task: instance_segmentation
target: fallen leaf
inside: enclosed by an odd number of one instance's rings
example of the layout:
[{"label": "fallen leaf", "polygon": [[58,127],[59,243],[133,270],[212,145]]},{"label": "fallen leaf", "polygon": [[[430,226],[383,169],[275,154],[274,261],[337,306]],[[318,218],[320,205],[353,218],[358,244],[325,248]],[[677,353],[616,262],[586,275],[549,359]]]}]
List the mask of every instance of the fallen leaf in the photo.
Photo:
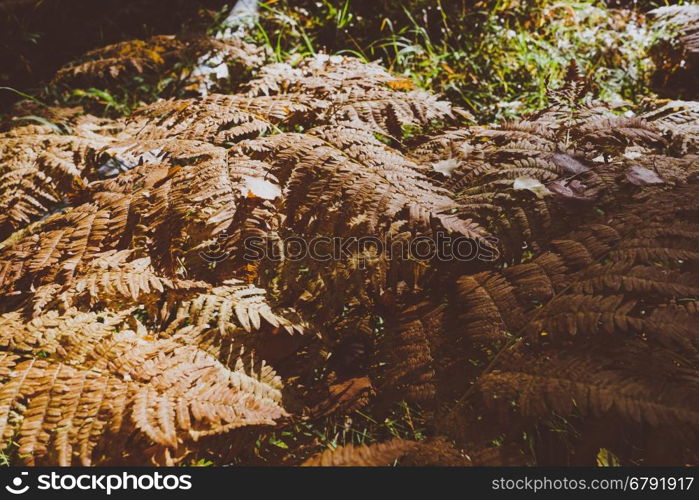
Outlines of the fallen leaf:
[{"label": "fallen leaf", "polygon": [[586,202],[595,200],[594,197],[587,194],[587,186],[579,181],[575,180],[569,182],[562,180],[557,180],[547,184],[547,188],[557,196],[560,198],[577,201],[582,201]]},{"label": "fallen leaf", "polygon": [[433,170],[442,174],[450,178],[452,171],[456,169],[459,165],[459,161],[454,158],[450,158],[452,159],[443,160],[436,162],[432,165]]},{"label": "fallen leaf", "polygon": [[271,200],[281,196],[281,189],[275,184],[262,178],[249,176],[243,176],[244,184],[244,190],[243,195],[252,198],[259,198]]},{"label": "fallen leaf", "polygon": [[567,175],[577,175],[590,170],[590,168],[575,158],[569,155],[560,153],[558,154],[554,154],[551,158],[552,162]]},{"label": "fallen leaf", "polygon": [[539,199],[543,198],[548,195],[552,194],[550,190],[537,179],[529,177],[519,177],[514,180],[513,187],[516,190],[524,190],[529,191],[535,194]]},{"label": "fallen leaf", "polygon": [[635,166],[626,171],[626,178],[630,183],[638,186],[655,185],[660,185],[665,184],[664,180],[658,176],[658,174],[644,167]]}]

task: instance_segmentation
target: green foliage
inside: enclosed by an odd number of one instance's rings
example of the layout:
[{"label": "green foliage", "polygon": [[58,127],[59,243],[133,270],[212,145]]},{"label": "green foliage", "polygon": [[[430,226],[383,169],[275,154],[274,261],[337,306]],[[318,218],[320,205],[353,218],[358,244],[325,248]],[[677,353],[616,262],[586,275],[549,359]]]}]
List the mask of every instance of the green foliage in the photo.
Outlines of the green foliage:
[{"label": "green foliage", "polygon": [[508,119],[543,108],[547,104],[546,87],[562,82],[568,62],[574,57],[583,71],[599,85],[601,97],[609,101],[629,100],[636,102],[649,93],[646,87],[654,66],[647,56],[652,46],[667,34],[648,25],[643,15],[631,10],[610,9],[601,1],[502,0],[466,5],[464,1],[449,2],[420,0],[407,2],[372,2],[371,10],[360,2],[350,0],[334,1],[325,0],[320,4],[291,1],[262,2],[262,18],[254,37],[256,42],[269,45],[277,60],[292,59],[318,51],[359,56],[366,60],[381,59],[391,70],[410,76],[419,87],[437,90],[476,114],[480,121]]},{"label": "green foliage", "polygon": [[[519,0],[473,1],[413,0],[405,2],[342,0],[275,0],[260,2],[260,21],[248,37],[249,41],[267,46],[270,61],[298,62],[307,55],[323,52],[357,56],[366,61],[379,60],[391,70],[409,76],[418,87],[437,91],[475,115],[480,123],[514,118],[544,108],[548,103],[546,89],[562,82],[568,62],[575,58],[581,71],[599,87],[599,96],[608,102],[629,101],[636,104],[651,93],[649,87],[655,67],[650,51],[671,38],[668,27],[654,28],[639,10],[610,8],[601,0]],[[90,88],[67,92],[50,89],[37,93],[48,101],[68,106],[83,105],[89,112],[111,116],[126,115],[141,104],[164,98],[187,96],[188,88],[181,82],[197,61],[183,60],[150,79],[137,74],[118,89]],[[216,12],[202,11],[198,23],[209,25],[207,32],[213,35],[222,28],[230,7],[225,7]],[[229,90],[234,91],[238,81],[231,80]]]}]

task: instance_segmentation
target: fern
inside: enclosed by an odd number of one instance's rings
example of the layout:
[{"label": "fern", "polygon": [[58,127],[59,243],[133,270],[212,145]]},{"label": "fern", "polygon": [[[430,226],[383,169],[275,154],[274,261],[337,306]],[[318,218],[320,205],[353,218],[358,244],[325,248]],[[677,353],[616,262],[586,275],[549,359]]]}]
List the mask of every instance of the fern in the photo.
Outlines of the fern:
[{"label": "fern", "polygon": [[303,464],[306,466],[385,466],[392,465],[393,462],[416,447],[418,443],[406,441],[394,440],[389,442],[362,446],[346,445],[333,450],[328,450],[319,455],[308,460]]},{"label": "fern", "polygon": [[[0,428],[4,443],[16,440],[26,464],[180,463],[190,454],[205,452],[224,461],[252,464],[256,437],[309,425],[348,422],[360,410],[377,429],[391,407],[405,401],[419,408],[428,439],[418,441],[371,439],[372,444],[327,450],[304,434],[280,462],[313,465],[460,465],[595,462],[598,448],[613,449],[624,463],[666,462],[652,436],[659,435],[681,448],[674,461],[696,462],[699,352],[698,219],[696,103],[673,101],[624,117],[596,98],[588,81],[572,65],[563,88],[551,91],[551,106],[519,121],[492,126],[460,126],[457,108],[380,67],[354,58],[322,55],[264,66],[261,51],[240,41],[196,36],[125,42],[92,52],[57,73],[54,85],[102,85],[113,90],[136,74],[151,82],[170,71],[182,88],[121,118],[97,118],[77,109],[16,107],[16,116],[37,116],[39,120],[11,120],[0,135],[0,200],[9,208],[0,217]],[[246,245],[252,237],[275,249],[289,239],[370,237],[399,244],[442,234],[467,240],[492,257],[474,260],[397,258],[375,247],[353,248],[340,259],[248,258]],[[208,74],[191,70],[205,63],[246,66],[233,79],[205,82]],[[562,419],[576,430],[567,446],[546,430]],[[601,421],[627,437],[626,441],[599,430]]]},{"label": "fern", "polygon": [[118,43],[90,51],[77,61],[66,66],[58,71],[54,79],[54,84],[102,88],[106,85],[115,85],[141,74],[148,81],[157,80],[158,76],[175,73],[179,77],[181,86],[197,86],[203,76],[192,70],[196,63],[204,64],[212,60],[225,59],[230,67],[239,69],[260,66],[263,60],[260,49],[236,39],[223,40],[200,35],[186,36],[158,35],[146,40],[132,40]]},{"label": "fern", "polygon": [[[45,339],[32,338],[34,349],[52,353],[58,335],[67,336],[75,344],[54,360],[3,358],[3,368],[14,373],[0,391],[3,439],[17,439],[29,465],[45,459],[69,466],[75,455],[84,466],[93,463],[107,435],[140,433],[144,439],[173,452],[184,442],[246,426],[269,424],[286,414],[281,407],[278,381],[268,373],[260,376],[246,374],[242,364],[230,370],[195,348],[164,340],[153,340],[140,324],[137,329],[108,333],[109,324],[103,325],[102,332],[73,330],[74,319],[63,324],[60,320],[55,329],[44,330]],[[114,459],[135,450],[118,450],[110,443],[109,456]],[[77,356],[91,340],[94,348],[81,360]],[[43,321],[35,323],[29,333],[48,325]],[[93,340],[89,338],[100,332],[103,338]],[[23,345],[17,337],[12,344]]]}]

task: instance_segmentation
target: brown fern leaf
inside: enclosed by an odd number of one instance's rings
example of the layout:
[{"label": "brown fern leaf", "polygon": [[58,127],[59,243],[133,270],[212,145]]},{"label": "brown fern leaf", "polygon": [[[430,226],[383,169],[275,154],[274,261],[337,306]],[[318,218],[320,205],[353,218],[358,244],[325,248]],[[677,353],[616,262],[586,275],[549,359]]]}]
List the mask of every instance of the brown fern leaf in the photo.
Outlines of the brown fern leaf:
[{"label": "brown fern leaf", "polygon": [[294,67],[286,63],[271,64],[261,68],[256,78],[248,83],[248,94],[253,95],[267,95],[298,92],[312,93],[320,97],[352,90],[366,91],[377,88],[388,87],[390,82],[396,81],[397,77],[390,74],[386,69],[375,63],[366,64],[356,58],[320,54],[306,59],[300,64]]},{"label": "brown fern leaf", "polygon": [[219,145],[235,142],[247,138],[254,138],[265,134],[276,125],[292,125],[311,122],[323,112],[323,102],[303,95],[288,95],[251,97],[235,95],[211,94],[201,98],[162,100],[138,109],[127,120],[125,132],[140,141],[147,140],[174,138],[203,141]]},{"label": "brown fern leaf", "polygon": [[14,311],[0,315],[0,324],[2,328],[0,343],[4,349],[25,355],[42,356],[68,363],[82,364],[96,347],[112,335],[117,328],[121,328],[126,322],[133,310],[128,310],[118,313],[107,311],[97,313],[93,312],[84,312],[71,308],[61,315],[56,309],[42,314],[36,314],[29,320],[20,312]]},{"label": "brown fern leaf", "polygon": [[698,81],[696,75],[699,62],[699,9],[696,5],[687,4],[683,5],[670,5],[657,8],[649,12],[650,16],[654,21],[654,29],[666,36],[661,36],[651,51],[651,55],[658,71],[653,76],[652,82],[657,89],[661,89],[665,92],[671,91],[674,97],[681,95],[696,98],[696,85]]},{"label": "brown fern leaf", "polygon": [[644,113],[642,118],[651,122],[666,136],[670,138],[670,145],[673,152],[678,156],[687,155],[694,159],[699,152],[699,109],[699,103],[692,101],[686,101],[672,100]]},{"label": "brown fern leaf", "polygon": [[264,290],[237,280],[233,279],[224,282],[222,286],[212,288],[204,293],[199,293],[192,300],[179,302],[174,322],[178,324],[185,320],[189,323],[201,328],[211,324],[216,325],[221,335],[241,328],[248,332],[260,329],[263,320],[273,327],[284,329],[290,334],[303,332],[303,325],[291,321],[285,317],[274,312],[265,298]]},{"label": "brown fern leaf", "polygon": [[[8,365],[3,359],[6,368],[12,367],[15,377],[4,383],[0,392],[0,427],[4,441],[17,436],[21,452],[27,464],[34,464],[49,454],[49,443],[53,442],[51,451],[55,454],[57,462],[67,465],[71,463],[74,450],[80,453],[82,464],[90,465],[92,452],[105,431],[120,428],[120,416],[125,412],[127,383],[96,372],[77,369],[63,364],[54,364],[39,360],[28,360]],[[26,411],[26,418],[10,419],[10,413]]]},{"label": "brown fern leaf", "polygon": [[676,426],[695,433],[699,403],[696,396],[697,370],[670,352],[655,348],[639,339],[622,343],[606,342],[582,343],[570,348],[529,352],[526,348],[508,354],[498,364],[497,369],[482,377],[478,385],[487,403],[509,405],[514,402],[516,411],[523,416],[542,416],[552,411],[564,416],[576,413],[598,417],[613,414],[633,424],[645,423],[651,426]]},{"label": "brown fern leaf", "polygon": [[270,123],[235,107],[236,97],[214,94],[201,99],[194,99],[159,101],[136,111],[130,118],[129,128],[138,132],[134,135],[139,139],[155,139],[176,138],[188,140],[199,140],[217,144],[236,141],[242,138],[250,138],[260,136],[269,129]]},{"label": "brown fern leaf", "polygon": [[639,145],[657,146],[662,147],[666,143],[660,132],[652,124],[640,118],[632,118],[614,117],[612,118],[598,118],[589,120],[580,127],[575,130],[575,138],[579,149],[590,149],[601,150],[606,153],[613,151],[622,152],[630,146]]},{"label": "brown fern leaf", "polygon": [[[498,419],[514,429],[546,424],[551,415],[573,416],[587,422],[614,417],[614,425],[641,430],[645,424],[672,430],[672,440],[694,435],[695,390],[690,385],[679,381],[676,393],[668,392],[671,378],[694,380],[699,346],[697,323],[696,255],[690,248],[696,239],[695,185],[654,194],[658,204],[650,208],[642,199],[617,207],[617,215],[607,216],[605,224],[585,226],[549,244],[551,249],[528,262],[500,270],[460,278],[461,307],[467,310],[460,316],[466,325],[456,330],[469,336],[492,336],[499,352],[490,368],[477,382],[481,399],[466,411],[460,404],[453,410],[450,428],[474,424],[469,438],[459,437],[461,445],[480,446],[478,421],[489,418],[481,403],[492,409]],[[481,438],[501,429],[497,423],[493,428],[479,431]],[[514,341],[512,337],[525,336],[524,340]]]},{"label": "brown fern leaf", "polygon": [[575,292],[582,291],[589,294],[597,292],[613,292],[623,290],[630,294],[644,295],[650,293],[657,295],[684,297],[699,295],[699,286],[697,286],[697,276],[690,272],[683,273],[676,270],[646,265],[633,266],[627,262],[622,262],[618,264],[593,265],[572,284],[571,290]]},{"label": "brown fern leaf", "polygon": [[42,282],[46,283],[58,280],[62,282],[71,281],[80,265],[96,256],[110,235],[110,213],[92,204],[85,204],[60,216],[47,220],[43,227],[44,231],[40,237],[36,234],[26,237],[3,253],[4,258],[0,261],[0,283],[7,289],[21,290],[30,285],[24,281],[39,277]]},{"label": "brown fern leaf", "polygon": [[[679,135],[673,139],[668,131],[673,125],[663,125],[662,119],[669,111],[658,110],[658,116],[647,113],[648,118],[622,118],[602,108],[583,113],[569,124],[554,111],[534,116],[534,120],[505,124],[495,129],[474,127],[467,132],[449,132],[414,149],[413,154],[427,163],[432,171],[431,176],[439,180],[456,195],[461,217],[473,219],[499,239],[498,251],[507,259],[517,261],[529,252],[539,253],[551,238],[561,234],[584,215],[593,218],[593,204],[603,204],[611,209],[650,186],[675,186],[694,182],[696,175],[695,155],[685,144],[697,134],[673,128]],[[448,148],[437,154],[429,151],[446,139]],[[668,136],[675,152],[673,156],[667,154]],[[684,146],[676,145],[677,141],[683,141]],[[683,120],[681,112],[676,119]]]},{"label": "brown fern leaf", "polygon": [[[112,86],[116,87],[120,82],[126,81],[137,75],[141,75],[150,81],[157,80],[158,76],[175,72],[183,81],[179,83],[184,86],[189,85],[196,89],[206,75],[191,69],[207,65],[224,65],[227,71],[256,67],[263,64],[262,52],[258,48],[236,39],[220,40],[213,37],[199,35],[185,36],[160,35],[144,40],[133,40],[121,42],[88,52],[79,60],[60,69],[54,78],[54,84],[88,87],[100,86],[102,88]],[[184,70],[178,68],[177,63],[184,66]]]},{"label": "brown fern leaf", "polygon": [[22,129],[0,136],[0,155],[4,158],[0,170],[0,201],[10,209],[0,215],[0,238],[4,239],[14,230],[21,228],[56,209],[86,184],[85,169],[90,148],[103,147],[114,141],[113,137],[96,133],[88,130],[81,130],[82,136],[70,136],[58,134],[54,131],[38,131],[32,127],[28,134],[17,134]]},{"label": "brown fern leaf", "polygon": [[121,309],[139,305],[147,308],[157,302],[160,296],[179,285],[171,280],[158,275],[150,264],[150,258],[131,259],[132,251],[109,251],[95,257],[77,279],[73,282],[62,286],[55,283],[42,286],[35,291],[31,301],[31,308],[34,314],[49,308],[59,306],[64,309],[82,305],[93,307],[99,304],[109,304],[113,307],[118,304]]},{"label": "brown fern leaf", "polygon": [[386,333],[382,343],[384,352],[382,358],[386,360],[387,365],[383,377],[381,389],[385,399],[393,392],[396,398],[405,399],[410,402],[430,405],[437,396],[437,374],[438,364],[442,355],[440,343],[444,340],[442,332],[444,311],[442,307],[427,303],[402,308],[392,312],[387,322]]},{"label": "brown fern leaf", "polygon": [[334,414],[349,414],[366,406],[373,392],[373,387],[369,377],[356,377],[331,385],[328,389],[327,394],[323,400],[310,410],[310,414],[314,419],[328,416]]},{"label": "brown fern leaf", "polygon": [[[646,213],[645,219],[628,214],[602,224],[584,227],[550,243],[552,251],[540,255],[530,262],[510,267],[500,272],[487,272],[459,278],[459,292],[466,311],[461,317],[467,325],[464,331],[470,336],[500,338],[519,331],[523,324],[528,324],[526,330],[533,336],[548,336],[558,332],[568,335],[584,332],[591,334],[595,332],[636,331],[643,328],[653,331],[662,331],[652,314],[654,309],[677,300],[695,297],[699,290],[693,286],[696,278],[692,272],[675,270],[680,262],[695,263],[697,256],[689,243],[697,237],[694,224],[683,222],[678,214],[671,209],[659,209],[655,220]],[[684,332],[688,319],[678,316],[675,327]],[[626,208],[643,213],[643,205],[636,203]],[[530,323],[525,322],[528,311],[536,312]],[[688,201],[694,191],[693,187],[684,193]],[[663,262],[663,268],[649,266]],[[675,193],[674,199],[682,199],[682,195]],[[641,296],[644,304],[641,308],[639,301]]]},{"label": "brown fern leaf", "polygon": [[[142,144],[146,150],[158,149],[167,156],[167,163],[156,168],[145,166],[134,169],[118,180],[95,183],[83,193],[87,202],[46,220],[8,247],[0,258],[0,283],[18,290],[28,290],[30,281],[37,285],[58,279],[60,283],[69,283],[80,269],[99,254],[134,244],[151,253],[154,267],[171,277],[179,272],[174,263],[188,250],[193,273],[195,265],[203,272],[208,272],[208,261],[200,256],[199,247],[236,220],[246,221],[248,217],[255,219],[251,226],[257,230],[268,214],[255,210],[269,199],[278,197],[279,191],[271,178],[265,179],[267,166],[238,157],[229,161],[225,150],[200,142],[167,140],[153,145]],[[242,237],[230,238],[242,245]],[[238,233],[249,227],[243,224]]]},{"label": "brown fern leaf", "polygon": [[344,466],[387,466],[391,465],[402,456],[419,446],[417,442],[395,439],[385,443],[377,443],[369,445],[356,446],[351,444],[341,446],[335,449],[329,449],[307,460],[302,464],[305,466],[331,466],[335,467]]},{"label": "brown fern leaf", "polygon": [[465,334],[478,339],[495,339],[504,338],[519,326],[523,315],[512,286],[505,278],[494,273],[487,272],[469,276],[464,276],[459,279],[458,285],[464,312],[461,316],[465,326]]},{"label": "brown fern leaf", "polygon": [[[458,160],[463,159],[463,156],[474,148],[467,142],[473,134],[472,129],[449,129],[439,134],[430,137],[425,141],[418,143],[410,152],[411,156],[420,162],[431,165],[434,170],[448,177],[453,169],[458,165]],[[445,162],[440,169],[439,162]]]},{"label": "brown fern leaf", "polygon": [[451,109],[451,105],[435,96],[422,91],[413,91],[403,94],[385,90],[376,90],[354,94],[350,93],[340,101],[332,102],[329,114],[331,123],[343,124],[375,130],[392,137],[400,138],[405,127],[424,127],[436,121],[449,121],[454,119]]},{"label": "brown fern leaf", "polygon": [[470,457],[458,449],[447,439],[439,435],[438,437],[419,442],[419,446],[400,459],[400,466],[431,466],[454,467],[464,467],[473,465]]},{"label": "brown fern leaf", "polygon": [[[314,315],[317,324],[333,323],[349,303],[361,317],[368,308],[375,307],[383,291],[403,281],[414,287],[423,282],[436,262],[414,262],[401,255],[390,255],[396,247],[406,248],[411,236],[445,234],[464,239],[483,251],[493,249],[486,233],[476,224],[453,213],[454,204],[446,191],[436,186],[417,165],[384,144],[364,129],[324,126],[303,134],[280,134],[240,144],[233,150],[271,165],[270,173],[279,179],[283,194],[278,206],[283,217],[279,226],[279,237],[334,238],[371,235],[383,245],[350,248],[337,259],[326,262],[306,256],[300,259],[262,260],[263,272],[280,277],[280,299],[304,314]],[[276,244],[274,238],[262,235],[262,242],[269,248]],[[296,279],[302,272],[305,280]]]},{"label": "brown fern leaf", "polygon": [[435,121],[451,121],[453,117],[451,105],[426,92],[414,90],[405,92],[397,90],[403,86],[394,84],[401,80],[376,64],[367,64],[350,57],[318,55],[303,61],[294,68],[285,63],[272,64],[261,68],[257,78],[248,83],[248,93],[253,96],[266,95],[304,95],[318,100],[316,107],[323,110],[323,114],[318,116],[316,124],[334,123],[366,128],[397,138],[401,137],[404,126],[424,127]]},{"label": "brown fern leaf", "polygon": [[[52,360],[29,360],[19,363],[14,358],[5,358],[4,365],[13,369],[14,377],[4,383],[0,392],[1,431],[5,441],[16,436],[28,464],[49,460],[68,466],[75,456],[85,465],[93,463],[93,454],[100,460],[117,457],[120,450],[104,448],[110,435],[140,433],[144,442],[175,450],[184,442],[215,434],[221,434],[250,425],[271,425],[286,414],[280,405],[279,381],[272,371],[263,370],[260,376],[247,374],[242,363],[230,370],[195,347],[164,340],[152,340],[140,325],[140,333],[128,330],[112,333],[94,344],[79,368]],[[77,349],[86,349],[89,334],[94,336],[94,330],[69,330],[73,322],[69,321],[46,331],[49,337],[33,340],[32,349],[49,349],[66,334]],[[69,350],[63,355],[72,362],[77,361],[76,353]],[[10,412],[19,412],[19,417],[9,418]],[[38,332],[41,323],[27,334]],[[99,447],[109,454],[100,456]],[[21,401],[30,402],[25,410]]]},{"label": "brown fern leaf", "polygon": [[96,49],[85,54],[81,61],[67,66],[59,70],[55,78],[56,83],[75,83],[80,79],[84,79],[86,84],[110,78],[114,79],[124,74],[138,74],[148,70],[153,70],[165,62],[164,55],[183,49],[175,36],[157,36],[147,41],[139,40],[126,41]]},{"label": "brown fern leaf", "polygon": [[[453,205],[446,192],[436,187],[420,174],[419,168],[394,150],[387,147],[365,130],[339,126],[314,129],[307,134],[280,134],[252,142],[242,143],[239,147],[241,152],[272,164],[272,172],[285,186],[285,210],[289,218],[287,224],[307,233],[311,231],[323,232],[324,227],[337,227],[338,223],[349,228],[360,227],[372,231],[401,212],[407,210],[410,221],[428,226],[435,219],[445,230],[480,240],[486,235],[479,227],[467,220],[462,220],[448,213]],[[333,208],[320,215],[315,209],[329,205]]]},{"label": "brown fern leaf", "polygon": [[512,152],[510,158],[500,149],[497,157],[483,162],[467,162],[455,170],[447,184],[458,193],[459,211],[462,217],[472,218],[491,230],[499,240],[499,252],[509,259],[519,260],[526,250],[538,251],[546,239],[567,227],[565,222],[582,212],[586,212],[599,195],[599,191],[595,185],[582,180],[568,180],[572,174],[562,172],[562,168],[556,163],[562,163],[561,158],[570,158],[569,163],[580,166],[581,170],[587,167],[575,159],[561,155],[527,155],[521,152]]}]

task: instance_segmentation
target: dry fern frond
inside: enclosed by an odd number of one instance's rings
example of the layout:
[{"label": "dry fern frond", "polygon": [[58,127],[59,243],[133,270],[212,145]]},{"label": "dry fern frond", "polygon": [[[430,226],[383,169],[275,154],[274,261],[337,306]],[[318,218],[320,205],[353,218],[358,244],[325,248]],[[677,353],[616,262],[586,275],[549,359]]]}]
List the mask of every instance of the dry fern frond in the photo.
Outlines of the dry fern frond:
[{"label": "dry fern frond", "polygon": [[397,78],[377,63],[365,63],[354,57],[330,56],[323,54],[318,54],[303,61],[294,67],[286,63],[277,63],[268,65],[261,68],[256,78],[247,83],[249,95],[267,95],[299,92],[316,94],[319,98],[333,94],[342,93],[352,90],[365,91],[377,88],[388,87],[389,82],[395,81]]},{"label": "dry fern frond", "polygon": [[366,406],[373,393],[373,387],[369,377],[356,377],[331,385],[328,389],[327,397],[324,399],[309,412],[314,419],[328,416],[334,414],[347,414],[360,409]]},{"label": "dry fern frond", "polygon": [[174,323],[180,323],[184,321],[199,328],[203,328],[209,325],[217,327],[222,335],[240,328],[248,332],[260,329],[263,320],[275,328],[282,328],[291,334],[296,333],[303,333],[303,325],[291,321],[285,317],[274,312],[265,298],[265,291],[252,285],[243,282],[239,280],[229,280],[224,282],[222,286],[212,288],[204,293],[200,293],[192,300],[179,302]]},{"label": "dry fern frond", "polygon": [[387,466],[391,465],[402,456],[420,445],[416,442],[396,439],[385,443],[377,443],[369,445],[356,446],[351,444],[341,446],[335,449],[327,450],[307,460],[303,465],[308,466]]},{"label": "dry fern frond", "polygon": [[85,169],[90,148],[104,147],[116,140],[113,136],[95,133],[88,129],[75,129],[75,132],[84,134],[70,136],[60,134],[54,131],[38,131],[32,127],[28,134],[20,134],[21,128],[0,135],[0,155],[4,159],[0,168],[0,200],[9,210],[0,215],[0,239],[6,238],[14,230],[21,228],[56,209],[70,197],[81,190],[86,183]]},{"label": "dry fern frond", "polygon": [[580,343],[573,348],[551,350],[529,353],[524,349],[504,357],[495,370],[480,379],[479,388],[488,403],[510,405],[512,401],[521,415],[538,417],[552,411],[565,417],[576,413],[601,418],[613,413],[628,422],[636,424],[646,423],[652,426],[677,426],[696,433],[699,402],[696,397],[697,371],[669,352],[657,349],[641,341],[633,340],[622,344],[611,342]]},{"label": "dry fern frond", "polygon": [[424,303],[393,311],[387,322],[385,337],[382,341],[383,349],[382,358],[386,360],[387,367],[384,371],[381,390],[385,398],[394,393],[394,397],[425,405],[432,404],[437,396],[438,384],[436,377],[436,366],[443,354],[441,342],[445,339],[442,332],[444,317],[443,307]]},{"label": "dry fern frond", "polygon": [[[2,360],[4,370],[12,369],[14,375],[5,382],[0,390],[0,430],[4,439],[17,439],[22,453],[29,464],[55,459],[60,464],[69,466],[75,457],[84,465],[116,457],[121,453],[125,456],[135,451],[114,449],[114,435],[140,433],[145,443],[152,443],[174,451],[184,444],[208,435],[226,433],[245,426],[271,425],[286,414],[280,405],[279,380],[269,371],[261,378],[247,373],[241,362],[231,370],[196,348],[165,340],[153,340],[140,325],[138,331],[124,330],[114,333],[113,322],[94,323],[90,330],[84,314],[64,319],[49,314],[47,319],[37,320],[20,341],[18,333],[8,345],[15,350],[38,349],[49,354],[48,360],[7,357]],[[76,320],[84,329],[74,330]],[[66,350],[64,338],[73,344]],[[75,350],[84,354],[82,361]],[[54,329],[41,329],[52,324]]]},{"label": "dry fern frond", "polygon": [[175,138],[189,140],[199,140],[221,145],[227,142],[233,142],[242,138],[250,138],[260,136],[271,127],[268,122],[238,108],[234,97],[215,94],[201,99],[194,99],[159,101],[136,111],[130,118],[129,128],[137,132],[134,136],[140,140]]},{"label": "dry fern frond", "polygon": [[[147,82],[167,74],[173,85],[198,98],[160,100],[137,109],[127,118],[100,119],[73,109],[18,107],[0,135],[0,200],[9,207],[0,217],[0,433],[5,443],[18,442],[20,455],[27,464],[173,464],[195,451],[246,464],[259,432],[284,432],[287,418],[334,423],[360,409],[380,418],[399,401],[419,406],[414,417],[428,437],[424,442],[395,441],[329,450],[306,461],[309,465],[456,465],[545,462],[547,447],[564,460],[586,460],[594,447],[620,446],[625,464],[646,451],[650,460],[659,457],[646,429],[686,448],[697,448],[699,341],[699,231],[696,103],[673,101],[635,116],[620,116],[591,95],[590,82],[572,65],[563,88],[551,93],[551,107],[517,122],[455,129],[452,106],[377,65],[351,58],[322,55],[263,67],[259,50],[239,42],[196,36],[121,43],[93,52],[58,74],[55,82],[110,86],[139,75]],[[480,253],[423,259],[393,252],[420,239],[445,235],[476,246]],[[370,243],[329,258],[290,255],[289,238],[311,243],[317,236],[333,242],[369,237]],[[222,75],[237,64],[260,69],[240,94],[228,94],[248,73]],[[554,441],[547,429],[565,418],[567,433],[572,449]],[[607,443],[600,421],[639,439]],[[301,437],[283,464],[318,447]],[[251,240],[266,247],[262,255],[249,255]],[[688,464],[694,453],[677,453]]]},{"label": "dry fern frond", "polygon": [[[263,65],[262,51],[256,47],[237,39],[224,40],[201,35],[184,36],[160,35],[144,40],[132,40],[121,42],[88,52],[77,61],[60,69],[54,78],[54,84],[88,87],[98,86],[102,88],[117,85],[138,75],[143,75],[149,81],[157,79],[159,75],[173,75],[180,79],[179,85],[197,87],[206,76],[202,72],[192,71],[195,67],[224,64],[234,69],[253,68]],[[177,73],[177,64],[184,64],[184,71]]]},{"label": "dry fern frond", "polygon": [[405,126],[425,127],[434,121],[453,121],[452,107],[448,102],[440,100],[435,96],[419,90],[400,91],[401,86],[394,83],[400,80],[377,64],[366,64],[355,58],[338,56],[329,56],[321,54],[305,60],[295,68],[285,63],[271,64],[260,69],[257,78],[248,83],[248,93],[253,96],[268,95],[287,95],[293,97],[301,95],[316,99],[316,109],[324,111],[317,119],[316,124],[336,123],[361,127],[400,139]]},{"label": "dry fern frond", "polygon": [[0,325],[2,325],[2,333],[0,343],[6,350],[25,355],[43,356],[69,363],[82,364],[97,345],[112,335],[114,331],[124,325],[132,311],[128,310],[118,313],[107,311],[98,313],[92,312],[82,312],[76,309],[68,309],[65,313],[61,314],[54,310],[41,314],[36,314],[28,321],[22,313],[13,311],[0,316]]},{"label": "dry fern frond", "polygon": [[[487,272],[460,278],[461,305],[467,309],[460,318],[467,324],[461,331],[468,337],[491,338],[491,344],[503,346],[489,370],[477,380],[479,396],[489,411],[476,402],[470,416],[488,414],[512,426],[528,429],[554,414],[588,420],[613,418],[621,426],[659,426],[679,432],[671,439],[693,439],[696,396],[690,382],[670,383],[673,379],[695,380],[699,341],[696,278],[694,268],[698,255],[689,248],[698,236],[692,199],[696,198],[696,185],[655,194],[657,203],[650,209],[643,201],[633,201],[616,208],[618,214],[607,218],[606,225],[583,226],[565,237],[551,242],[552,251],[540,254],[530,262],[509,267],[499,272]],[[475,433],[461,444],[482,445]],[[453,411],[462,411],[459,404]]]},{"label": "dry fern frond", "polygon": [[657,8],[649,12],[650,17],[654,20],[654,29],[664,35],[650,53],[658,70],[653,77],[655,86],[665,92],[673,90],[676,98],[678,93],[695,98],[697,78],[696,71],[699,66],[699,9],[697,5],[687,4],[683,5],[669,5]]},{"label": "dry fern frond", "polygon": [[[84,265],[101,253],[126,247],[135,240],[150,252],[154,267],[172,278],[176,259],[190,250],[192,261],[205,270],[207,262],[198,255],[196,248],[232,223],[236,216],[245,221],[246,214],[257,219],[264,215],[254,208],[264,204],[265,198],[275,198],[279,190],[266,174],[266,165],[241,158],[228,159],[226,150],[205,143],[170,140],[140,145],[149,151],[156,150],[167,157],[167,163],[156,168],[146,166],[138,167],[117,180],[92,184],[83,194],[87,201],[41,222],[28,234],[5,248],[0,257],[0,285],[26,291],[30,283],[37,285],[58,279],[60,283],[68,283]],[[259,226],[254,220],[251,226]]]},{"label": "dry fern frond", "polygon": [[82,304],[94,306],[100,303],[130,307],[140,305],[145,307],[156,302],[166,291],[175,287],[172,280],[158,275],[152,267],[149,257],[129,260],[132,255],[132,251],[109,251],[99,255],[92,261],[75,281],[63,286],[54,283],[42,286],[34,292],[32,302],[34,314],[55,304],[65,309]]},{"label": "dry fern frond", "polygon": [[[433,219],[448,231],[479,240],[487,235],[475,224],[448,213],[455,205],[445,191],[437,187],[421,174],[419,167],[379,141],[369,131],[343,126],[315,128],[306,134],[281,134],[255,141],[241,143],[239,151],[272,165],[272,172],[285,186],[285,210],[289,218],[287,225],[305,233],[322,232],[324,227],[337,227],[340,223],[350,231],[359,226],[372,232],[389,222],[401,212],[406,211],[409,221],[429,227]],[[316,213],[317,207],[324,207],[324,213]]]},{"label": "dry fern frond", "polygon": [[[693,116],[690,108],[663,107],[635,118],[617,117],[602,105],[580,109],[581,104],[574,100],[566,105],[559,103],[526,121],[504,124],[496,128],[475,127],[466,131],[451,131],[416,146],[411,154],[431,166],[431,177],[440,181],[457,196],[461,216],[477,222],[499,240],[498,251],[508,260],[519,261],[528,250],[537,253],[543,250],[542,244],[565,231],[570,223],[581,216],[593,217],[592,208],[596,203],[611,207],[636,194],[646,185],[681,185],[694,182],[696,167],[692,139],[697,133],[684,122]],[[570,121],[561,110],[575,114]],[[668,145],[674,153],[668,154]]]},{"label": "dry fern frond", "polygon": [[453,445],[449,440],[441,436],[423,441],[420,441],[418,446],[414,449],[410,451],[400,459],[400,466],[431,466],[454,467],[465,467],[473,465],[471,458]]},{"label": "dry fern frond", "polygon": [[643,118],[650,121],[662,131],[664,135],[670,137],[670,147],[677,155],[695,155],[699,154],[699,116],[699,102],[672,100],[643,114]]}]

